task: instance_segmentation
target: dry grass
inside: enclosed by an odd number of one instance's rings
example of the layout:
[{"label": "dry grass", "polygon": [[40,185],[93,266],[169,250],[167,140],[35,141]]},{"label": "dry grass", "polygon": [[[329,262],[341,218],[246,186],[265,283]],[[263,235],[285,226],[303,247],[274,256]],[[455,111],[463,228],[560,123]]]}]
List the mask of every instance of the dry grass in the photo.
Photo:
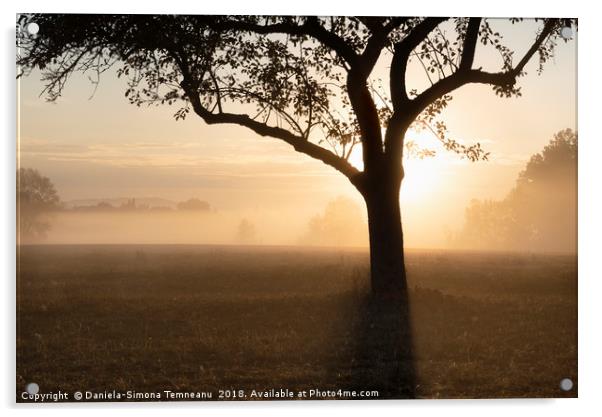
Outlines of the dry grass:
[{"label": "dry grass", "polygon": [[[18,268],[17,401],[26,382],[38,382],[42,392],[87,390],[186,391],[216,391],[220,389],[372,389],[395,367],[384,352],[391,323],[365,294],[368,255],[361,251],[321,251],[296,248],[263,248],[190,246],[22,246]],[[410,284],[414,362],[402,364],[402,371],[415,367],[415,395],[420,398],[553,397],[576,396],[576,386],[569,394],[559,390],[559,381],[566,376],[577,382],[577,277],[575,256],[458,253],[410,251],[407,257]],[[384,390],[380,396],[401,396]]]}]

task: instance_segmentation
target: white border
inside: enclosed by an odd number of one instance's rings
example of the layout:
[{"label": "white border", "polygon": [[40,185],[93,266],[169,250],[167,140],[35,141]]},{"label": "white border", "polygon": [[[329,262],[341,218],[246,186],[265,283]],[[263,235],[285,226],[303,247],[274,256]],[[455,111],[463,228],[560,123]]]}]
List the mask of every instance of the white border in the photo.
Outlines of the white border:
[{"label": "white border", "polygon": [[381,415],[411,415],[480,416],[486,413],[488,417],[532,413],[550,416],[590,415],[602,408],[597,405],[600,375],[601,338],[597,318],[602,317],[599,300],[602,277],[599,273],[600,221],[600,164],[602,140],[599,127],[601,90],[598,78],[601,69],[599,21],[592,2],[559,1],[529,2],[522,0],[506,0],[502,2],[438,1],[421,1],[417,2],[374,0],[353,4],[347,1],[304,0],[295,3],[271,0],[207,2],[203,1],[173,2],[108,0],[90,3],[63,0],[45,1],[23,0],[12,4],[2,3],[2,87],[2,126],[6,127],[2,152],[1,211],[4,224],[0,254],[3,268],[2,334],[0,345],[3,375],[0,379],[0,404],[8,414],[29,415],[42,410],[37,406],[14,406],[15,262],[14,214],[15,210],[15,106],[14,25],[16,12],[162,13],[253,14],[436,15],[466,16],[579,17],[579,25],[579,121],[579,400],[436,400],[412,401],[332,402],[208,403],[57,405],[43,408],[44,415],[79,415],[83,412],[91,416],[140,412],[150,416],[163,415],[173,410],[179,415],[236,415],[296,415],[341,413],[347,416],[362,416],[375,412]]}]

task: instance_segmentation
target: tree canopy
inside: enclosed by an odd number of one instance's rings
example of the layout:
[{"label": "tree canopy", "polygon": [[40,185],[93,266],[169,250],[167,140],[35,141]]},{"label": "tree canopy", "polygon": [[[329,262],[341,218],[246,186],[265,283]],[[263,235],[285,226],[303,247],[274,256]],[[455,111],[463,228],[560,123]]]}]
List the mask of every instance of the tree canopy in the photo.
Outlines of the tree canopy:
[{"label": "tree canopy", "polygon": [[[83,72],[97,85],[102,74],[115,65],[118,76],[127,78],[126,96],[135,105],[178,105],[174,118],[183,119],[192,111],[209,124],[235,124],[243,126],[258,134],[283,140],[296,150],[333,167],[348,177],[362,191],[366,175],[386,170],[390,173],[398,172],[405,146],[404,135],[411,124],[430,128],[447,148],[475,161],[488,156],[479,144],[465,145],[449,137],[445,123],[438,117],[451,99],[454,90],[468,83],[488,84],[500,97],[520,96],[519,78],[525,75],[525,65],[538,55],[540,71],[553,54],[563,26],[577,23],[563,19],[538,19],[539,28],[522,55],[516,55],[489,19],[461,18],[261,16],[86,15],[31,14],[18,17],[18,36],[20,76],[36,68],[42,70],[48,100],[58,99],[71,73]],[[474,67],[476,50],[490,47],[500,55],[500,71],[490,72]],[[425,89],[414,88],[406,76],[408,65],[420,64],[429,80]],[[380,59],[388,59],[389,78],[387,87],[371,76]],[[352,149],[361,144],[364,165],[363,172],[348,162]],[[24,30],[30,22],[38,23],[40,30],[35,36]],[[523,19],[509,19],[515,25]]]}]

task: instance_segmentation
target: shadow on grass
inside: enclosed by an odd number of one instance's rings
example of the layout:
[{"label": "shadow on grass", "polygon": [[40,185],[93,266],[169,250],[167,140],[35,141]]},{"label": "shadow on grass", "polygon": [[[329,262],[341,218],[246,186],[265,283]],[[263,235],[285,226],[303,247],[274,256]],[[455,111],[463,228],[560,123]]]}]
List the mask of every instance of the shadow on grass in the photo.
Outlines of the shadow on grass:
[{"label": "shadow on grass", "polygon": [[353,372],[351,376],[351,386],[356,390],[375,390],[379,392],[378,398],[403,399],[415,398],[416,378],[413,356],[412,335],[407,298],[393,300],[367,294],[360,305],[361,310],[355,331],[356,348],[353,360]]}]

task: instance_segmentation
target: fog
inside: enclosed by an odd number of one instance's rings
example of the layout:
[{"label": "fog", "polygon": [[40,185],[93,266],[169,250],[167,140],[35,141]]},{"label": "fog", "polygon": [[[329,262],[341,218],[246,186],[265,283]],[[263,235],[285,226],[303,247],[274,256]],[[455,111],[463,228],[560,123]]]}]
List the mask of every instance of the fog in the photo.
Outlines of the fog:
[{"label": "fog", "polygon": [[483,249],[544,251],[577,253],[577,133],[568,128],[557,133],[547,146],[540,152],[531,157],[524,170],[519,173],[515,186],[501,201],[483,201],[473,200],[465,213],[464,227],[456,233],[451,233],[449,242],[460,247],[478,247]]},{"label": "fog", "polygon": [[450,247],[460,249],[515,250],[541,252],[577,252],[577,191],[575,182],[557,181],[546,184],[529,184],[528,192],[517,186],[506,198],[500,201],[488,200],[483,201],[473,200],[466,210],[464,226],[457,231],[451,232],[448,239]]},{"label": "fog", "polygon": [[[291,210],[218,210],[213,208],[205,210],[156,209],[126,210],[65,209],[41,216],[38,220],[48,223],[45,235],[34,237],[22,236],[21,243],[64,244],[188,244],[249,245],[292,245],[338,247],[368,247],[368,229],[364,205],[350,198],[339,196],[312,213]],[[517,186],[502,200],[474,200],[467,204],[464,215],[456,217],[454,227],[443,230],[434,223],[429,227],[428,216],[410,206],[404,217],[405,242],[407,248],[551,252],[576,252],[577,224],[577,200],[575,182],[564,180],[546,184],[530,185],[528,192]],[[437,213],[437,208],[427,207],[432,212]],[[439,213],[444,217],[443,207]]]},{"label": "fog", "polygon": [[[202,199],[192,198],[178,202],[160,198],[125,198],[74,200],[60,203],[52,184],[34,170],[24,170],[19,177],[22,181],[18,186],[21,230],[31,233],[21,233],[20,243],[71,244],[204,244],[289,245],[342,247],[368,247],[368,230],[365,206],[358,196],[341,195],[319,204],[306,199],[290,200],[289,205],[278,205],[256,198],[257,205],[251,208],[221,209]],[[470,199],[464,202],[453,199],[447,204],[435,204],[435,199],[404,200],[409,194],[401,194],[401,201],[405,246],[409,248],[432,248],[575,253],[577,249],[577,134],[568,128],[557,133],[541,153],[534,154],[502,197],[497,199]],[[44,191],[48,198],[40,200],[38,191]]]},{"label": "fog", "polygon": [[[41,243],[56,244],[80,243],[85,244],[257,244],[280,245],[295,244],[295,238],[302,234],[303,221],[290,221],[287,217],[271,215],[266,211],[265,215],[251,217],[248,213],[211,211],[205,212],[172,210],[163,212],[118,212],[114,213],[65,211],[54,213],[51,217],[51,229],[45,238],[36,240]],[[245,222],[254,232],[244,231]]]}]

